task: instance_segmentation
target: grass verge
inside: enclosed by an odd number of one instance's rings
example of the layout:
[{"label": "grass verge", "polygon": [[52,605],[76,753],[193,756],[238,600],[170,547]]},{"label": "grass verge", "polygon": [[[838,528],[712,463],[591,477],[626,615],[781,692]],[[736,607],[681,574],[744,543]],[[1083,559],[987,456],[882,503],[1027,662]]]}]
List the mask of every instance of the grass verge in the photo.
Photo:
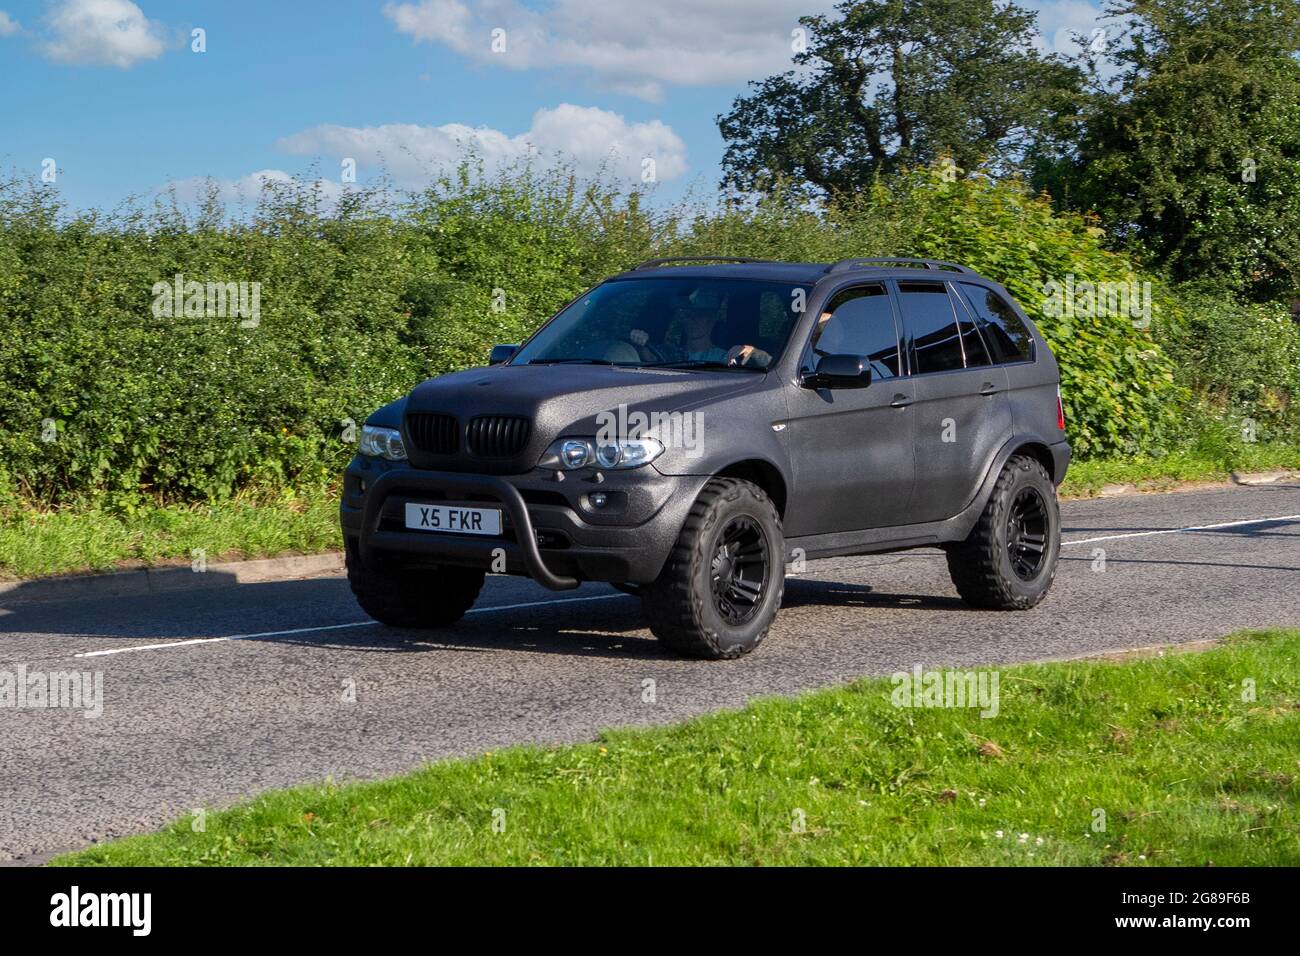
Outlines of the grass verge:
[{"label": "grass verge", "polygon": [[1233,472],[1242,473],[1300,469],[1300,444],[1262,443],[1254,444],[1240,443],[1224,454],[1196,449],[1173,452],[1159,457],[1141,456],[1076,461],[1071,464],[1060,490],[1062,497],[1085,497],[1094,495],[1108,484],[1134,484],[1156,490],[1174,486],[1182,482],[1227,480]]},{"label": "grass verge", "polygon": [[891,705],[892,681],[879,678],[791,699],[775,698],[671,727],[607,732],[594,744],[548,748],[523,747],[437,764],[384,782],[306,787],[266,794],[245,805],[207,814],[205,833],[183,820],[167,829],[58,858],[55,865],[430,864],[872,864],[1295,865],[1300,863],[1300,752],[1300,629],[1238,635],[1212,651],[1119,662],[1071,662],[1000,669],[997,716],[985,719],[974,709],[908,709]]},{"label": "grass verge", "polygon": [[263,557],[293,553],[315,553],[341,547],[336,496],[323,492],[314,495],[260,499],[238,499],[213,505],[150,507],[129,515],[100,509],[67,509],[55,511],[20,511],[0,520],[0,578],[36,578],[71,572],[101,571],[180,560],[189,563],[200,548],[209,562],[227,559]]}]

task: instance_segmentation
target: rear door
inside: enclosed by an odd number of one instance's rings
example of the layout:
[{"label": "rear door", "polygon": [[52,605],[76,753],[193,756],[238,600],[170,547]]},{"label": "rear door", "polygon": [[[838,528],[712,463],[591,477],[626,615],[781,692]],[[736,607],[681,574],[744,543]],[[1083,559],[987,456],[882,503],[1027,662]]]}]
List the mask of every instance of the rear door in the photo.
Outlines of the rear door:
[{"label": "rear door", "polygon": [[850,354],[869,357],[874,379],[867,388],[814,389],[792,385],[789,397],[788,441],[795,481],[784,523],[788,537],[864,529],[906,523],[915,475],[911,383],[905,376],[905,356],[892,300],[883,282],[856,283],[832,293],[804,347],[800,372],[811,372],[822,354]]},{"label": "rear door", "polygon": [[910,511],[912,523],[940,520],[956,515],[972,500],[996,451],[1011,433],[1011,413],[1007,396],[1008,378],[1005,369],[994,363],[973,319],[948,282],[931,280],[890,280],[896,298],[913,371],[916,478]]},{"label": "rear door", "polygon": [[1049,350],[1038,346],[1030,329],[1010,300],[1002,292],[978,283],[957,281],[953,285],[969,308],[996,362],[1001,363],[1008,377],[1008,400],[1016,430],[1039,435],[1051,440],[1064,438],[1057,425],[1057,390],[1059,374]]}]

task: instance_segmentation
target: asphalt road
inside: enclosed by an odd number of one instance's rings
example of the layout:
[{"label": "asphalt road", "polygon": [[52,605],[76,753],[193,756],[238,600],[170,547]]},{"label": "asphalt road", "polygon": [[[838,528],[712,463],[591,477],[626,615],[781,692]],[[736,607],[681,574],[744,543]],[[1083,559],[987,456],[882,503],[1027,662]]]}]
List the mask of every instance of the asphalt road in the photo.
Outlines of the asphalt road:
[{"label": "asphalt road", "polygon": [[[70,709],[0,708],[0,860],[38,862],[54,852],[156,827],[200,807],[226,804],[270,788],[332,777],[337,780],[393,774],[438,757],[476,753],[512,743],[582,741],[611,726],[668,722],[773,693],[785,694],[921,665],[988,665],[1214,637],[1239,628],[1300,624],[1300,484],[1075,501],[1063,505],[1064,545],[1055,588],[1039,609],[1013,614],[967,610],[957,599],[938,551],[814,562],[788,581],[784,608],[763,646],[746,660],[714,663],[679,660],[663,653],[643,625],[638,601],[597,584],[558,596],[520,579],[491,578],[476,608],[453,630],[420,633],[389,629],[365,620],[339,576],[128,598],[0,605],[0,672],[102,671],[105,710],[97,720]],[[655,680],[654,703],[642,699],[646,678]],[[1105,549],[1105,570],[1098,570],[1096,549]]]}]

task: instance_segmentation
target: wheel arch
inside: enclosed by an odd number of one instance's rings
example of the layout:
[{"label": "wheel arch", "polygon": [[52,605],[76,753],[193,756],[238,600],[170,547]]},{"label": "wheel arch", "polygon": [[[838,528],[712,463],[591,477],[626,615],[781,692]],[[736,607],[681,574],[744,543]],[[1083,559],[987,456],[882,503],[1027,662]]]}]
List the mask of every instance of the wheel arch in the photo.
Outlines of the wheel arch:
[{"label": "wheel arch", "polygon": [[960,513],[952,518],[951,535],[959,540],[965,537],[986,505],[999,477],[1006,464],[1014,455],[1024,454],[1041,463],[1054,484],[1059,484],[1061,476],[1056,474],[1057,468],[1048,442],[1034,433],[1017,433],[1007,440],[993,457],[975,494]]},{"label": "wheel arch", "polygon": [[748,458],[731,463],[715,473],[716,477],[733,478],[749,481],[763,490],[773,502],[780,517],[784,519],[786,506],[788,498],[787,483],[779,468],[766,459],[758,458]]},{"label": "wheel arch", "polygon": [[1059,484],[1061,476],[1055,474],[1056,464],[1052,453],[1046,442],[1035,439],[1021,440],[1006,456],[1000,464],[1005,465],[1005,461],[1016,455],[1022,455],[1033,458],[1042,464],[1053,484]]}]

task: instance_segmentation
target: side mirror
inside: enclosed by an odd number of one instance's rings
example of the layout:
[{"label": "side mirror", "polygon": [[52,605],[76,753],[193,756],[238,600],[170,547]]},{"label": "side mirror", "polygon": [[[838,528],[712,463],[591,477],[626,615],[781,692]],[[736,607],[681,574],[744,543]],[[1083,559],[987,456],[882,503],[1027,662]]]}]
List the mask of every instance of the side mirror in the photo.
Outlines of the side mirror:
[{"label": "side mirror", "polygon": [[802,385],[809,388],[866,388],[872,381],[870,362],[867,357],[847,354],[832,354],[822,356],[813,372],[805,374]]},{"label": "side mirror", "polygon": [[492,347],[489,357],[489,365],[493,365],[503,363],[512,357],[519,348],[518,344],[497,344]]}]

